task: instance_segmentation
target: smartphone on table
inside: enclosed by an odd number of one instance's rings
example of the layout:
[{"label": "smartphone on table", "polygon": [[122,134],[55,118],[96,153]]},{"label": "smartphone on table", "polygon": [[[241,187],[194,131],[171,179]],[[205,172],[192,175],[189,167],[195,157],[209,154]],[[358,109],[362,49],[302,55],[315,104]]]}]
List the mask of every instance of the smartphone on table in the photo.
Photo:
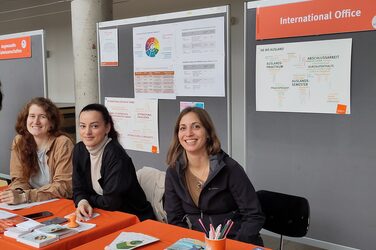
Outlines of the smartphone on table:
[{"label": "smartphone on table", "polygon": [[56,224],[60,224],[64,223],[68,221],[66,218],[58,217],[54,217],[54,218],[41,222],[42,224],[47,225]]},{"label": "smartphone on table", "polygon": [[48,211],[43,211],[41,212],[35,213],[24,215],[23,216],[28,218],[31,219],[38,219],[51,216],[54,214]]}]

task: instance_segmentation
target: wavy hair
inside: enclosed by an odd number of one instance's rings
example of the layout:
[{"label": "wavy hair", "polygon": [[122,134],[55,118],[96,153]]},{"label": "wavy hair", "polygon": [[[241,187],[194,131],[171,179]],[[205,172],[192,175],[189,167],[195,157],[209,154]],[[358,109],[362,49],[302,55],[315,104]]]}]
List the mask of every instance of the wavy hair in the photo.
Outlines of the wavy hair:
[{"label": "wavy hair", "polygon": [[105,106],[101,104],[94,103],[86,106],[81,110],[80,115],[82,112],[89,111],[96,111],[100,113],[101,113],[103,119],[106,125],[110,124],[110,130],[108,134],[108,137],[112,138],[114,140],[118,140],[118,133],[115,129],[113,120],[108,110]]},{"label": "wavy hair", "polygon": [[20,135],[20,139],[16,141],[15,148],[14,148],[20,156],[20,160],[24,170],[25,177],[29,178],[32,174],[38,171],[37,145],[32,134],[28,131],[27,126],[27,119],[29,114],[29,110],[32,105],[36,105],[44,110],[46,113],[47,118],[51,125],[50,129],[48,131],[49,136],[57,137],[64,134],[60,129],[62,119],[61,114],[58,108],[50,99],[42,97],[36,97],[31,100],[26,104],[18,115],[15,127],[16,132]]},{"label": "wavy hair", "polygon": [[170,167],[174,167],[177,160],[182,153],[185,152],[184,148],[180,144],[178,136],[180,123],[182,117],[191,112],[195,113],[199,119],[205,130],[208,137],[206,141],[206,148],[208,155],[214,155],[220,152],[221,148],[221,144],[216,132],[214,125],[207,111],[201,108],[195,107],[188,107],[182,110],[177,119],[175,125],[171,142],[168,150],[166,163]]}]

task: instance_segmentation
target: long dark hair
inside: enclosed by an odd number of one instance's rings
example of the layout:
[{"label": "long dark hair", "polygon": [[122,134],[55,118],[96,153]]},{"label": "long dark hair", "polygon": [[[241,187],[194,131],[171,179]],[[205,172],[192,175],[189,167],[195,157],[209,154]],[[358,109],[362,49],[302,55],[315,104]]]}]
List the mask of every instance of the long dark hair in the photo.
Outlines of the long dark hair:
[{"label": "long dark hair", "polygon": [[114,140],[118,140],[118,132],[115,130],[113,120],[109,112],[105,106],[101,104],[94,103],[86,106],[81,110],[80,115],[82,112],[89,111],[95,111],[100,112],[105,123],[105,125],[110,125],[110,130],[108,134],[108,137],[112,138]]},{"label": "long dark hair", "polygon": [[24,169],[25,177],[29,178],[32,174],[38,171],[37,145],[32,134],[27,130],[27,119],[29,114],[29,110],[32,105],[36,105],[44,110],[49,121],[51,126],[47,133],[51,136],[57,137],[63,134],[60,129],[62,117],[60,112],[58,108],[50,99],[42,97],[36,97],[31,100],[26,104],[18,115],[15,127],[16,132],[20,135],[20,139],[16,141],[15,148],[20,156],[21,163]]},{"label": "long dark hair", "polygon": [[206,143],[206,148],[208,155],[213,155],[219,153],[221,149],[221,144],[216,132],[214,125],[207,111],[201,108],[195,107],[188,107],[182,110],[178,117],[174,128],[173,135],[167,155],[167,159],[166,161],[168,166],[174,167],[177,160],[180,155],[184,152],[184,148],[180,144],[178,136],[180,123],[182,117],[191,112],[195,113],[199,119],[201,123],[205,129],[208,137]]}]

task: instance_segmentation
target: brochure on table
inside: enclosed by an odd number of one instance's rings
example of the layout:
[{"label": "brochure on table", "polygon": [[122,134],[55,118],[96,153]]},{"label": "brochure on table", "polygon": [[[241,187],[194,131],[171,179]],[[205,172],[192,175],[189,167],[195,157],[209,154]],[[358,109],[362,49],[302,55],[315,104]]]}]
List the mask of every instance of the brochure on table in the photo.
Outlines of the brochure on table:
[{"label": "brochure on table", "polygon": [[121,232],[117,238],[107,247],[106,246],[106,250],[129,249],[127,250],[130,250],[148,244],[158,241],[160,240],[156,238],[151,236],[140,233],[128,232]]}]

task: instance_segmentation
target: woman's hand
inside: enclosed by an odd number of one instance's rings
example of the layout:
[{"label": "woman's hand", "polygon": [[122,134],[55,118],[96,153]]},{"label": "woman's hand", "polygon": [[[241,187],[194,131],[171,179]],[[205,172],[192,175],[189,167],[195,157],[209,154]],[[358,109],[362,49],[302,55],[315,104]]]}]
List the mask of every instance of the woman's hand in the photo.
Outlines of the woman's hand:
[{"label": "woman's hand", "polygon": [[16,205],[17,204],[26,203],[26,195],[24,192],[17,190],[6,190],[0,193],[0,198],[1,202],[5,202],[4,203]]},{"label": "woman's hand", "polygon": [[77,206],[76,213],[76,219],[79,221],[84,221],[86,217],[87,218],[91,218],[92,217],[93,209],[87,200],[83,199],[82,201],[81,199]]}]

